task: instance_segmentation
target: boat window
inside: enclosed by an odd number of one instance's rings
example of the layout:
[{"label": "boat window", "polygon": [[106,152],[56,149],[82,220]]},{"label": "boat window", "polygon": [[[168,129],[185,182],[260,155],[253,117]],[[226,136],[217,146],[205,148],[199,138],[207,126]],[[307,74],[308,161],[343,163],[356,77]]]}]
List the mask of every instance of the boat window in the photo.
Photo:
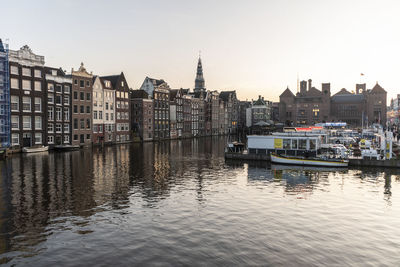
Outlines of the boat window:
[{"label": "boat window", "polygon": [[310,141],[310,150],[315,150],[316,146],[316,141],[317,140],[313,139],[308,140]]},{"label": "boat window", "polygon": [[286,149],[290,149],[290,145],[291,141],[290,139],[283,139],[283,148]]},{"label": "boat window", "polygon": [[297,149],[298,147],[298,140],[296,139],[291,140],[292,142],[292,149]]},{"label": "boat window", "polygon": [[305,149],[303,150],[307,149],[307,140],[305,139],[300,139],[299,142],[299,149]]}]

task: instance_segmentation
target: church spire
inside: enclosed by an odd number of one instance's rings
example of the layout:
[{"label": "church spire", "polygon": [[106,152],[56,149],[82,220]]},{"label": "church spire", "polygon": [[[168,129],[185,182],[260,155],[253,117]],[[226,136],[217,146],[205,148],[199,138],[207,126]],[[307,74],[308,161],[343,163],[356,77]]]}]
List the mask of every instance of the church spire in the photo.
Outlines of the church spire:
[{"label": "church spire", "polygon": [[195,86],[194,91],[196,92],[205,91],[205,83],[203,75],[203,70],[201,60],[200,54],[199,57],[198,61],[196,77],[195,82]]}]

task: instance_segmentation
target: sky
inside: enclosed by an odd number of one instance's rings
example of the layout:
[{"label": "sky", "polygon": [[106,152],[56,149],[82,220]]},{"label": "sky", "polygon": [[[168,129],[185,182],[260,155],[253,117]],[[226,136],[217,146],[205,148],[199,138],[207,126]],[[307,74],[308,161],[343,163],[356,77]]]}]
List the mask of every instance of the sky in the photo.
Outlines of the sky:
[{"label": "sky", "polygon": [[342,0],[270,0],[226,1],[154,0],[138,1],[106,0],[66,1],[58,0],[40,1],[2,0],[0,20],[0,38],[7,39],[11,49],[16,50],[26,44],[37,54],[45,56],[46,66],[59,67],[69,71],[84,62],[86,69],[97,75],[118,74],[123,71],[131,88],[138,90],[146,76],[164,80],[173,88],[193,88],[199,51],[202,59],[206,88],[212,90],[236,90],[238,97],[242,100],[256,99],[259,94],[272,101],[278,101],[281,93],[288,87],[295,93],[297,89],[297,80],[313,79],[313,85],[319,90],[322,82],[330,82],[333,94],[343,88],[353,91],[356,83],[367,83],[367,88],[372,88],[377,82],[388,91],[389,99],[400,93],[397,76],[400,70],[400,1]]}]

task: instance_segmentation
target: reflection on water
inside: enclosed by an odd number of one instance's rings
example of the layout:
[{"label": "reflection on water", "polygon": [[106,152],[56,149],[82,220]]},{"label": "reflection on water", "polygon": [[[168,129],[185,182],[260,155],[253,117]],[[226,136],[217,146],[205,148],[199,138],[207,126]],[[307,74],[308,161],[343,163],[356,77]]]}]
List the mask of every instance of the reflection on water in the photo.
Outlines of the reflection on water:
[{"label": "reflection on water", "polygon": [[[62,153],[45,153],[30,155],[17,155],[6,161],[0,161],[0,263],[34,263],[38,265],[59,264],[68,265],[102,263],[158,264],[168,262],[172,264],[185,265],[200,261],[206,264],[234,264],[238,265],[279,264],[318,265],[322,263],[352,263],[351,258],[366,263],[389,264],[397,261],[396,254],[386,254],[400,245],[400,233],[397,229],[400,224],[399,171],[375,169],[337,169],[287,166],[258,162],[225,161],[223,155],[225,144],[224,138],[204,138],[200,139],[114,146]],[[373,242],[379,244],[380,250],[365,255],[364,244]],[[363,235],[347,239],[356,231],[362,231]],[[305,253],[314,255],[308,259],[302,258]],[[81,254],[84,249],[89,249],[89,253]],[[104,251],[113,251],[104,257]],[[296,236],[295,242],[289,235]],[[307,225],[298,229],[299,224]]]}]

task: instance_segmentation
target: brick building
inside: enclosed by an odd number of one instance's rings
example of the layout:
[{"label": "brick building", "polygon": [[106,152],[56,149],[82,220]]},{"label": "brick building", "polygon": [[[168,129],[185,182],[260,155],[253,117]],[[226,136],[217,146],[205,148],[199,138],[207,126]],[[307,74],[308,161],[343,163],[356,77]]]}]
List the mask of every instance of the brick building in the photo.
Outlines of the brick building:
[{"label": "brick building", "polygon": [[154,136],[153,129],[153,101],[147,93],[146,91],[142,90],[130,90],[131,114],[131,127],[134,137],[138,138],[142,141],[149,141],[153,140],[153,134]]}]

